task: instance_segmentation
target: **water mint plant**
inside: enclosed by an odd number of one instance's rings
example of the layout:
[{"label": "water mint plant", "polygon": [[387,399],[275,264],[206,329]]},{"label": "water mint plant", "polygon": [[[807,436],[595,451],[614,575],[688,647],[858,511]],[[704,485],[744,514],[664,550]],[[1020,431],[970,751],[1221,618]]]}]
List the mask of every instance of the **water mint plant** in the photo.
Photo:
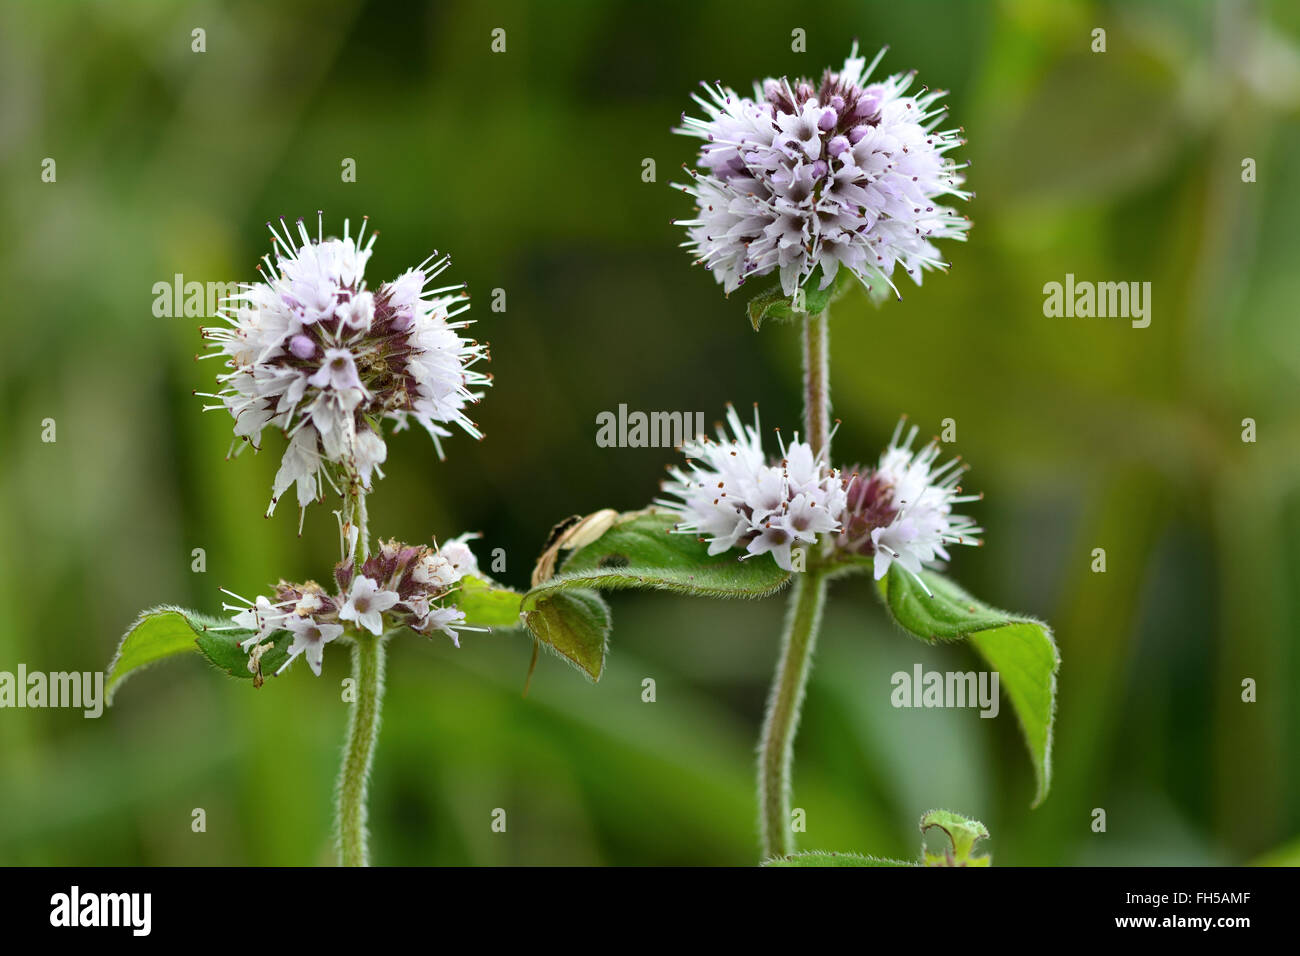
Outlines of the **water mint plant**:
[{"label": "water mint plant", "polygon": [[[729,295],[748,281],[768,280],[746,307],[754,330],[776,320],[798,326],[802,350],[804,420],[771,458],[762,447],[757,412],[750,427],[730,408],[715,440],[700,436],[685,445],[686,466],[674,466],[659,498],[647,509],[620,515],[607,509],[553,531],[522,605],[525,622],[535,638],[597,680],[603,671],[611,617],[600,591],[640,587],[715,598],[763,598],[789,588],[789,609],[758,747],[757,794],[761,857],[807,865],[825,863],[827,854],[795,857],[790,803],[794,740],[830,581],[856,574],[870,575],[889,616],[907,633],[926,642],[968,641],[998,673],[1025,737],[1037,780],[1035,804],[1049,792],[1057,653],[1049,627],[1031,618],[999,611],[976,600],[942,574],[954,545],[979,545],[982,529],[961,508],[980,499],[959,486],[967,467],[957,458],[941,464],[938,440],[915,449],[919,428],[902,420],[873,467],[835,467],[831,447],[829,306],[858,286],[878,305],[889,298],[898,266],[920,286],[925,271],[946,269],[937,241],[965,239],[970,224],[943,201],[965,198],[961,165],[947,154],[964,142],[958,129],[940,129],[946,117],[938,91],[914,88],[912,73],[872,79],[884,51],[868,64],[854,46],[843,67],[812,79],[768,78],[747,97],[715,83],[695,98],[705,117],[684,117],[678,131],[703,141],[688,183],[678,187],[696,201],[695,215],[681,219],[687,247]],[[943,817],[961,862],[983,826],[945,811]],[[836,864],[881,865],[874,858],[840,854]]]},{"label": "water mint plant", "polygon": [[261,266],[262,281],[247,283],[224,304],[224,325],[202,330],[214,356],[225,361],[211,408],[230,413],[236,449],[260,447],[267,426],[283,433],[285,444],[268,515],[282,494],[296,487],[300,530],[307,506],[332,494],[338,499],[339,553],[329,585],[281,580],[270,594],[249,599],[223,588],[225,619],[171,606],[148,609],[129,628],[109,669],[108,698],[132,672],[164,658],[196,650],[222,671],[259,687],[301,658],[319,678],[327,646],[349,645],[353,660],[351,714],[337,792],[336,833],[340,862],[362,866],[370,862],[366,824],[367,782],[379,729],[387,641],[402,633],[449,639],[459,648],[461,633],[518,627],[521,596],[483,574],[465,536],[427,545],[385,540],[372,552],[366,502],[387,455],[383,424],[400,431],[414,421],[428,431],[440,453],[451,424],[477,438],[481,435],[465,412],[491,380],[474,366],[488,358],[487,347],[461,334],[471,323],[456,318],[469,307],[464,285],[433,285],[451,261],[437,254],[370,292],[363,277],[377,234],[352,236],[346,221],[343,238],[327,237],[319,213],[315,238],[299,220],[296,237],[284,221],[271,229],[274,247]]}]

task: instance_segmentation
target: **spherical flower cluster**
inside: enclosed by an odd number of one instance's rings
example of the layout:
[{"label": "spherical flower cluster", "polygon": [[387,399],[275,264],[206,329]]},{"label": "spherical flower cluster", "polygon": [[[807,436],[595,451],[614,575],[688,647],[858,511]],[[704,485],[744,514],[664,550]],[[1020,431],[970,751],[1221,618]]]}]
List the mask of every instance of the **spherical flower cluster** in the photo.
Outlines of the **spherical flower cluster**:
[{"label": "spherical flower cluster", "polygon": [[959,165],[945,154],[963,142],[959,130],[938,130],[947,109],[934,106],[943,92],[924,89],[909,95],[915,74],[897,74],[873,83],[869,80],[884,51],[868,66],[855,45],[841,71],[826,70],[820,82],[771,78],[755,85],[752,99],[716,84],[694,98],[704,112],[704,118],[684,117],[677,132],[704,139],[690,184],[678,186],[697,200],[697,218],[677,221],[688,229],[686,246],[730,293],[749,278],[778,272],[783,294],[790,296],[820,268],[820,289],[828,287],[842,265],[875,294],[896,288],[890,278],[897,263],[920,285],[924,269],[945,266],[932,239],[964,239],[968,221],[937,201],[944,196],[967,198]]},{"label": "spherical flower cluster", "polygon": [[293,638],[288,648],[289,657],[275,673],[279,674],[302,654],[312,670],[319,677],[324,646],[341,636],[347,626],[379,636],[402,625],[430,636],[436,631],[444,633],[459,647],[458,631],[483,629],[465,625],[465,614],[454,606],[438,604],[448,596],[463,577],[479,573],[477,563],[463,536],[435,548],[405,545],[392,540],[382,543],[378,552],[357,566],[351,559],[338,563],[334,573],[337,591],[331,595],[313,581],[300,585],[282,582],[276,587],[274,599],[259,595],[253,603],[226,591],[243,603],[239,605],[225,604],[236,627],[254,632],[239,645],[250,653],[249,671],[260,674],[259,662],[266,645],[262,643],[280,632],[289,631]]},{"label": "spherical flower cluster", "polygon": [[756,409],[754,426],[743,426],[733,406],[728,408],[727,419],[733,438],[720,427],[717,442],[704,438],[683,445],[691,473],[673,467],[663,489],[671,497],[656,503],[682,515],[677,531],[696,534],[709,541],[708,554],[715,555],[733,548],[745,548],[747,557],[770,553],[781,569],[792,570],[791,547],[816,544],[819,536],[837,532],[846,497],[842,476],[814,455],[810,446],[797,440],[783,447],[781,460],[770,464],[762,450]]},{"label": "spherical flower cluster", "polygon": [[815,545],[821,535],[836,535],[830,560],[871,558],[875,579],[884,578],[893,562],[918,578],[923,568],[949,559],[948,544],[980,545],[980,529],[970,517],[953,513],[953,505],[982,499],[982,495],[962,495],[958,482],[966,469],[959,457],[935,468],[940,446],[933,440],[917,451],[911,449],[919,429],[912,425],[904,435],[905,419],[901,421],[875,469],[851,468],[847,474],[831,468],[798,439],[782,448],[782,459],[770,464],[762,450],[756,409],[754,426],[742,425],[734,408],[728,407],[727,421],[732,438],[720,427],[717,442],[705,438],[684,445],[690,472],[674,467],[656,504],[680,516],[674,531],[695,534],[708,543],[710,556],[743,547],[742,560],[769,552],[780,567],[792,571],[792,548]]},{"label": "spherical flower cluster", "polygon": [[847,480],[847,503],[841,518],[843,528],[837,546],[844,551],[873,557],[874,578],[883,579],[893,562],[918,577],[923,567],[948,558],[946,544],[982,544],[976,536],[982,531],[970,517],[952,513],[953,504],[982,499],[982,495],[962,495],[958,482],[966,469],[957,457],[935,468],[940,446],[933,440],[916,452],[911,449],[918,431],[914,424],[900,442],[905,422],[901,420],[877,467],[863,472],[855,468]]},{"label": "spherical flower cluster", "polygon": [[228,325],[203,330],[215,354],[223,356],[230,371],[217,377],[222,387],[214,396],[235,419],[234,434],[257,448],[266,425],[281,429],[290,440],[274,482],[269,515],[284,492],[296,485],[300,510],[323,494],[323,480],[342,493],[352,486],[368,490],[388,453],[380,425],[386,417],[400,431],[413,419],[429,432],[441,457],[441,439],[451,434],[443,425],[455,424],[473,436],[482,437],[464,409],[483,395],[474,389],[490,384],[488,376],[471,367],[487,356],[486,347],[459,334],[470,322],[451,320],[469,307],[463,285],[430,288],[431,281],[449,266],[449,257],[433,257],[372,292],[362,278],[376,235],[363,242],[365,223],[354,240],[345,221],[344,238],[325,238],[319,219],[315,240],[299,219],[297,242],[282,219],[282,233],[272,227],[274,258],[265,256],[261,282],[243,285],[219,313]]}]

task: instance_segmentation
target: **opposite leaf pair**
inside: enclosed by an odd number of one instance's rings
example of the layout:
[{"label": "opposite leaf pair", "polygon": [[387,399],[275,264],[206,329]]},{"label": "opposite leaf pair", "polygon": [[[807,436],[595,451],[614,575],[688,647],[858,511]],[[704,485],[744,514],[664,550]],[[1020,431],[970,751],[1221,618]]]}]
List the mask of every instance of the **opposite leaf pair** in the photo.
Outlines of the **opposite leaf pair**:
[{"label": "opposite leaf pair", "polygon": [[[678,533],[678,514],[654,508],[616,516],[611,512],[596,513],[609,528],[592,541],[579,538],[555,575],[536,583],[521,599],[526,624],[534,637],[595,681],[603,671],[611,624],[609,611],[597,592],[630,589],[661,590],[709,598],[763,598],[782,590],[800,572],[785,571],[769,558],[739,561],[731,554],[714,555],[702,540]],[[876,586],[890,617],[908,634],[928,643],[966,641],[996,670],[1022,730],[1037,779],[1034,803],[1042,801],[1050,786],[1050,754],[1058,657],[1049,627],[1034,619],[1000,611],[976,600],[951,581],[932,570],[915,576],[895,564]],[[836,576],[868,572],[871,566],[859,560],[832,564],[826,573]]]}]

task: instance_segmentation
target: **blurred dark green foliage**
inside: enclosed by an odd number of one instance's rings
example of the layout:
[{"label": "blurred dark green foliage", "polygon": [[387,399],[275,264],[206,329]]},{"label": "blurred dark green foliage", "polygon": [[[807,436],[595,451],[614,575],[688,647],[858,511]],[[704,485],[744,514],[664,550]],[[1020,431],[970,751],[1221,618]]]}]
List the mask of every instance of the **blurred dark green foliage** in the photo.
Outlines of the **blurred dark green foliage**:
[{"label": "blurred dark green foliage", "polygon": [[[369,274],[382,280],[444,248],[476,297],[477,334],[491,341],[496,385],[476,415],[488,438],[453,437],[443,464],[421,434],[397,436],[371,514],[375,531],[416,541],[475,528],[509,556],[504,580],[521,587],[549,527],[566,514],[644,506],[673,452],[597,448],[595,414],[618,407],[705,411],[760,401],[766,426],[798,423],[798,338],[787,325],[751,332],[742,297],[727,300],[677,246],[686,199],[667,186],[693,144],[669,132],[701,78],[743,87],[764,73],[817,73],[845,57],[851,40],[892,46],[883,65],[944,88],[971,161],[970,243],[946,248],[954,269],[876,310],[856,293],[835,307],[832,372],[840,458],[870,459],[904,410],[928,432],[955,417],[988,546],[958,554],[950,574],[984,600],[1052,621],[1062,653],[1054,793],[1031,813],[1032,777],[1012,719],[889,707],[889,675],[897,669],[975,667],[968,649],[925,647],[892,631],[865,580],[835,586],[798,743],[795,804],[808,812],[802,846],[913,858],[920,813],[944,805],[986,822],[995,863],[1207,863],[1247,861],[1300,833],[1299,588],[1298,248],[1300,8],[1276,3],[701,3],[23,2],[0,12],[0,197],[7,229],[0,271],[8,303],[0,375],[5,520],[0,558],[0,670],[102,668],[138,609],[166,601],[217,612],[220,585],[251,595],[279,577],[325,576],[337,549],[328,508],[310,512],[300,540],[291,507],[262,520],[281,445],[224,463],[230,420],[198,409],[217,367],[195,361],[198,319],[153,317],[153,282],[252,278],[269,218],[326,212],[331,227],[367,214],[381,233]],[[464,650],[411,637],[394,646],[373,792],[374,856],[379,863],[747,864],[756,854],[751,755],[777,643],[781,600],[735,605],[632,593],[614,596],[614,651],[597,687],[549,657],[521,700],[530,646],[518,634],[467,638]],[[183,660],[137,677],[100,721],[63,711],[0,711],[0,863],[294,864],[327,861],[333,783],[346,714],[338,693],[347,655],[327,652],[324,678],[301,668],[257,691]],[[1041,286],[1065,275],[1153,282],[1153,325],[1043,317]],[[494,807],[508,809],[508,835],[489,831]],[[507,28],[507,53],[488,52],[492,28]],[[1089,573],[1092,548],[1107,549],[1108,573]],[[1259,681],[1258,703],[1240,703],[1242,678]],[[1090,832],[1092,808],[1108,810],[1108,833]],[[807,29],[808,53],[790,52],[792,28]],[[1093,28],[1107,29],[1107,53],[1089,52]],[[192,28],[207,29],[207,53],[190,52]],[[57,183],[40,182],[42,158],[57,159]],[[207,833],[190,832],[192,808],[207,809]],[[356,158],[358,182],[340,182],[342,158]],[[1258,421],[1259,442],[1240,442],[1244,417]],[[1258,183],[1241,182],[1242,158],[1258,161]],[[194,547],[207,549],[207,574],[189,570]],[[657,703],[640,702],[644,676],[657,679]],[[57,419],[57,444],[39,441],[44,418]],[[658,183],[641,182],[642,158],[657,160]],[[507,312],[487,309],[494,288],[507,290]]]}]

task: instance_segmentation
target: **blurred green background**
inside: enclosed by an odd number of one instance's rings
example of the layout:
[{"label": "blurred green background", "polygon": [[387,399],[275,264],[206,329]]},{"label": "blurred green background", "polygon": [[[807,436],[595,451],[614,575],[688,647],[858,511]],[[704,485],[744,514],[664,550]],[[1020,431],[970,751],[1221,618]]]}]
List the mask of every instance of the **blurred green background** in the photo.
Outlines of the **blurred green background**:
[{"label": "blurred green background", "polygon": [[[1299,244],[1300,9],[1289,3],[718,3],[22,2],[0,11],[0,151],[4,289],[0,670],[102,669],[137,611],[163,601],[218,612],[221,586],[254,594],[279,577],[324,577],[338,548],[328,507],[312,509],[300,540],[292,507],[262,519],[283,440],[227,463],[230,419],[199,409],[217,367],[194,362],[201,319],[153,317],[155,281],[251,279],[269,218],[326,212],[329,228],[368,214],[382,234],[369,269],[372,285],[445,248],[475,297],[476,334],[491,341],[496,386],[476,413],[487,439],[452,438],[445,464],[417,433],[396,436],[371,512],[374,531],[417,541],[473,529],[509,556],[504,581],[522,587],[549,527],[564,515],[647,504],[673,451],[597,448],[595,414],[618,407],[705,412],[760,401],[766,425],[798,425],[798,338],[789,326],[750,331],[741,295],[728,300],[677,246],[687,199],[669,188],[694,144],[669,132],[701,78],[745,88],[761,74],[815,74],[842,61],[853,38],[940,88],[969,139],[971,241],[943,248],[954,269],[876,310],[856,292],[832,317],[837,458],[872,459],[904,410],[929,434],[954,417],[988,546],[956,555],[951,574],[984,600],[1050,620],[1062,651],[1053,794],[1031,812],[1032,776],[1011,712],[893,710],[888,676],[897,669],[977,667],[964,647],[930,648],[894,632],[863,579],[835,584],[797,746],[794,804],[808,813],[801,846],[914,857],[920,813],[941,805],[984,820],[996,864],[1227,864],[1286,856],[1300,829],[1299,579]],[[599,686],[544,655],[527,700],[520,695],[531,646],[519,633],[468,637],[463,650],[410,637],[394,645],[372,796],[374,859],[389,864],[752,864],[757,854],[752,755],[778,639],[782,600],[741,604],[618,593],[610,662]],[[338,695],[348,655],[332,651],[318,681],[302,666],[257,692],[189,658],[135,676],[99,721],[72,711],[0,710],[0,862],[12,864],[303,864],[329,861],[332,790],[347,712]],[[1153,323],[1043,317],[1042,286],[1070,272],[1082,279],[1152,282]],[[1107,549],[1107,573],[1090,573],[1092,548]],[[1240,702],[1244,677],[1258,681],[1258,703]],[[490,832],[495,807],[508,810],[508,833]],[[1240,441],[1244,417],[1258,422],[1258,443]],[[1107,52],[1089,52],[1094,28],[1107,29]],[[194,547],[207,549],[207,573],[190,571]],[[645,676],[657,680],[657,703],[640,702]],[[206,29],[207,53],[190,52],[193,28]],[[343,158],[356,159],[357,183],[340,182]],[[507,52],[488,50],[495,27],[507,30]],[[1257,160],[1258,182],[1241,182],[1243,158]],[[44,418],[57,419],[57,443],[40,441]],[[807,53],[791,52],[793,28],[807,30]],[[43,158],[57,160],[57,183],[41,182]],[[195,807],[207,811],[207,833],[190,832]],[[1108,811],[1106,834],[1089,829],[1096,807]],[[658,182],[641,181],[644,157],[656,159]],[[489,311],[494,288],[507,292],[506,312]]]}]

